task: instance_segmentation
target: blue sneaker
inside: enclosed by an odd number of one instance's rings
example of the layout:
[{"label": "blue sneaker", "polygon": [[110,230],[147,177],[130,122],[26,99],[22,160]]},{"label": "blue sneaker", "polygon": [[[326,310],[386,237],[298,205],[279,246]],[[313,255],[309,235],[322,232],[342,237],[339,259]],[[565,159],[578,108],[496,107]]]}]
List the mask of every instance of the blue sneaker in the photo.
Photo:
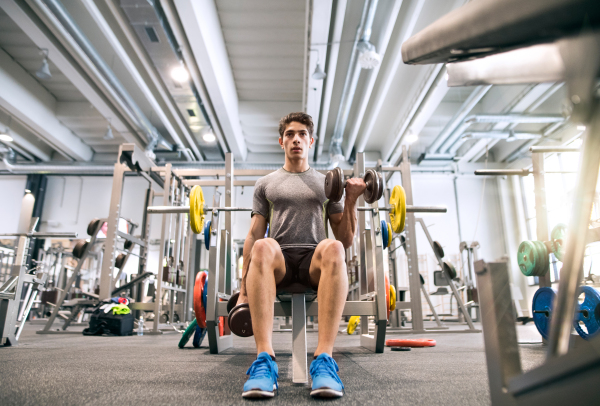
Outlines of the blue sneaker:
[{"label": "blue sneaker", "polygon": [[344,385],[342,383],[337,373],[339,370],[338,366],[334,359],[326,353],[321,353],[316,359],[311,362],[310,371],[312,382],[312,390],[310,395],[314,397],[334,398],[343,396]]},{"label": "blue sneaker", "polygon": [[244,385],[242,397],[247,398],[262,398],[273,397],[276,389],[278,389],[278,385],[277,381],[278,375],[278,367],[276,363],[267,352],[261,352],[246,373],[250,377]]}]

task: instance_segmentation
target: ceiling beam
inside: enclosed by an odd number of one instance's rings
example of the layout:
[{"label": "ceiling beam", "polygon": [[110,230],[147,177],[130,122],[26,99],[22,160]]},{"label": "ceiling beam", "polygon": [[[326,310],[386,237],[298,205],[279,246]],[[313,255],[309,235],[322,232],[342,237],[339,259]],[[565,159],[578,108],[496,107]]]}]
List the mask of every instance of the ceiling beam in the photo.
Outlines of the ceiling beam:
[{"label": "ceiling beam", "polygon": [[43,86],[11,58],[7,53],[0,49],[0,102],[0,106],[10,114],[15,117],[42,137],[54,148],[70,159],[88,161],[92,159],[94,151],[70,130],[61,123],[55,115],[56,100]]},{"label": "ceiling beam", "polygon": [[[0,7],[31,40],[37,47],[48,49],[50,60],[107,120],[110,120],[111,126],[123,136],[127,142],[134,143],[141,148],[145,148],[133,129],[122,117],[84,71],[78,65],[73,58],[31,10],[26,11],[13,0],[0,1]],[[27,6],[23,4],[24,9]]]},{"label": "ceiling beam", "polygon": [[247,149],[239,118],[239,102],[230,62],[228,56],[216,6],[213,0],[199,0],[195,1],[175,0],[174,3],[184,30],[188,39],[193,39],[189,43],[216,114],[231,151],[237,159],[245,160],[247,156]]}]

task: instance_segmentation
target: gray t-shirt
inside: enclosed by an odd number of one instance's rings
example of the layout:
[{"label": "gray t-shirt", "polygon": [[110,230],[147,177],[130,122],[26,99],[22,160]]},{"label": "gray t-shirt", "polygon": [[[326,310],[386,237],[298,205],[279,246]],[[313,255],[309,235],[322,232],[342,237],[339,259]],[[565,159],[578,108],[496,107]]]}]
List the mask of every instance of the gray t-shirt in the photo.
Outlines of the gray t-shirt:
[{"label": "gray t-shirt", "polygon": [[255,185],[252,216],[257,213],[266,218],[269,225],[269,236],[277,241],[282,248],[295,247],[316,247],[320,241],[327,238],[325,226],[326,222],[326,213],[329,215],[343,212],[344,207],[342,202],[334,203],[327,199],[324,190],[325,176],[312,168],[302,173],[293,173],[281,168],[276,171],[259,179]]}]

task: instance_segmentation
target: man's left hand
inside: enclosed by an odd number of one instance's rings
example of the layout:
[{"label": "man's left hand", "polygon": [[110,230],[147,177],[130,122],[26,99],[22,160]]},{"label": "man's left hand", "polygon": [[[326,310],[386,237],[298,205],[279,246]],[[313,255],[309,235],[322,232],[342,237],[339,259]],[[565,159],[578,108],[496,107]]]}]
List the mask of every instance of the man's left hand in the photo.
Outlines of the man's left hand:
[{"label": "man's left hand", "polygon": [[366,184],[362,178],[351,178],[346,180],[346,185],[345,189],[346,195],[346,199],[351,200],[349,201],[356,202],[357,198],[362,195],[366,189]]}]

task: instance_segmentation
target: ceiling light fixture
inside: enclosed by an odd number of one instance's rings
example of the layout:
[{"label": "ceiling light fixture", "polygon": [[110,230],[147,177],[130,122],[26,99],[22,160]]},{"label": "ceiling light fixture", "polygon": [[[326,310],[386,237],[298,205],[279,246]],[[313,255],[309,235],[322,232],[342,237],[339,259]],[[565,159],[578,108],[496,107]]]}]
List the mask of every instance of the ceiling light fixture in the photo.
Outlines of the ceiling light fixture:
[{"label": "ceiling light fixture", "polygon": [[44,80],[52,77],[52,75],[49,68],[48,59],[49,50],[44,48],[40,50],[40,54],[44,56],[41,67],[35,73],[37,77]]},{"label": "ceiling light fixture", "polygon": [[372,69],[380,65],[381,61],[381,55],[378,54],[374,45],[369,42],[361,41],[358,46],[358,48],[361,52],[358,59],[359,64],[362,69]]},{"label": "ceiling light fixture", "polygon": [[217,139],[216,138],[212,131],[208,132],[203,135],[203,140],[206,142],[212,143],[213,142]]},{"label": "ceiling light fixture", "polygon": [[577,125],[577,130],[580,131],[584,131],[586,130],[586,126],[584,125]]},{"label": "ceiling light fixture", "polygon": [[413,133],[409,133],[406,137],[406,143],[408,144],[412,144],[418,140],[419,139],[418,135]]},{"label": "ceiling light fixture", "polygon": [[319,50],[317,49],[310,49],[310,52],[317,52],[317,62],[316,67],[314,71],[311,76],[313,79],[317,80],[321,80],[325,79],[327,75],[323,70],[320,65],[320,57]]},{"label": "ceiling light fixture", "polygon": [[106,133],[105,134],[103,138],[105,140],[110,140],[114,139],[114,135],[109,120],[109,122]]},{"label": "ceiling light fixture", "polygon": [[187,82],[189,79],[189,74],[187,70],[182,66],[177,66],[171,70],[171,76],[176,82],[181,83]]},{"label": "ceiling light fixture", "polygon": [[7,129],[6,131],[0,132],[0,141],[5,142],[12,142],[13,140],[13,138],[9,135]]}]

